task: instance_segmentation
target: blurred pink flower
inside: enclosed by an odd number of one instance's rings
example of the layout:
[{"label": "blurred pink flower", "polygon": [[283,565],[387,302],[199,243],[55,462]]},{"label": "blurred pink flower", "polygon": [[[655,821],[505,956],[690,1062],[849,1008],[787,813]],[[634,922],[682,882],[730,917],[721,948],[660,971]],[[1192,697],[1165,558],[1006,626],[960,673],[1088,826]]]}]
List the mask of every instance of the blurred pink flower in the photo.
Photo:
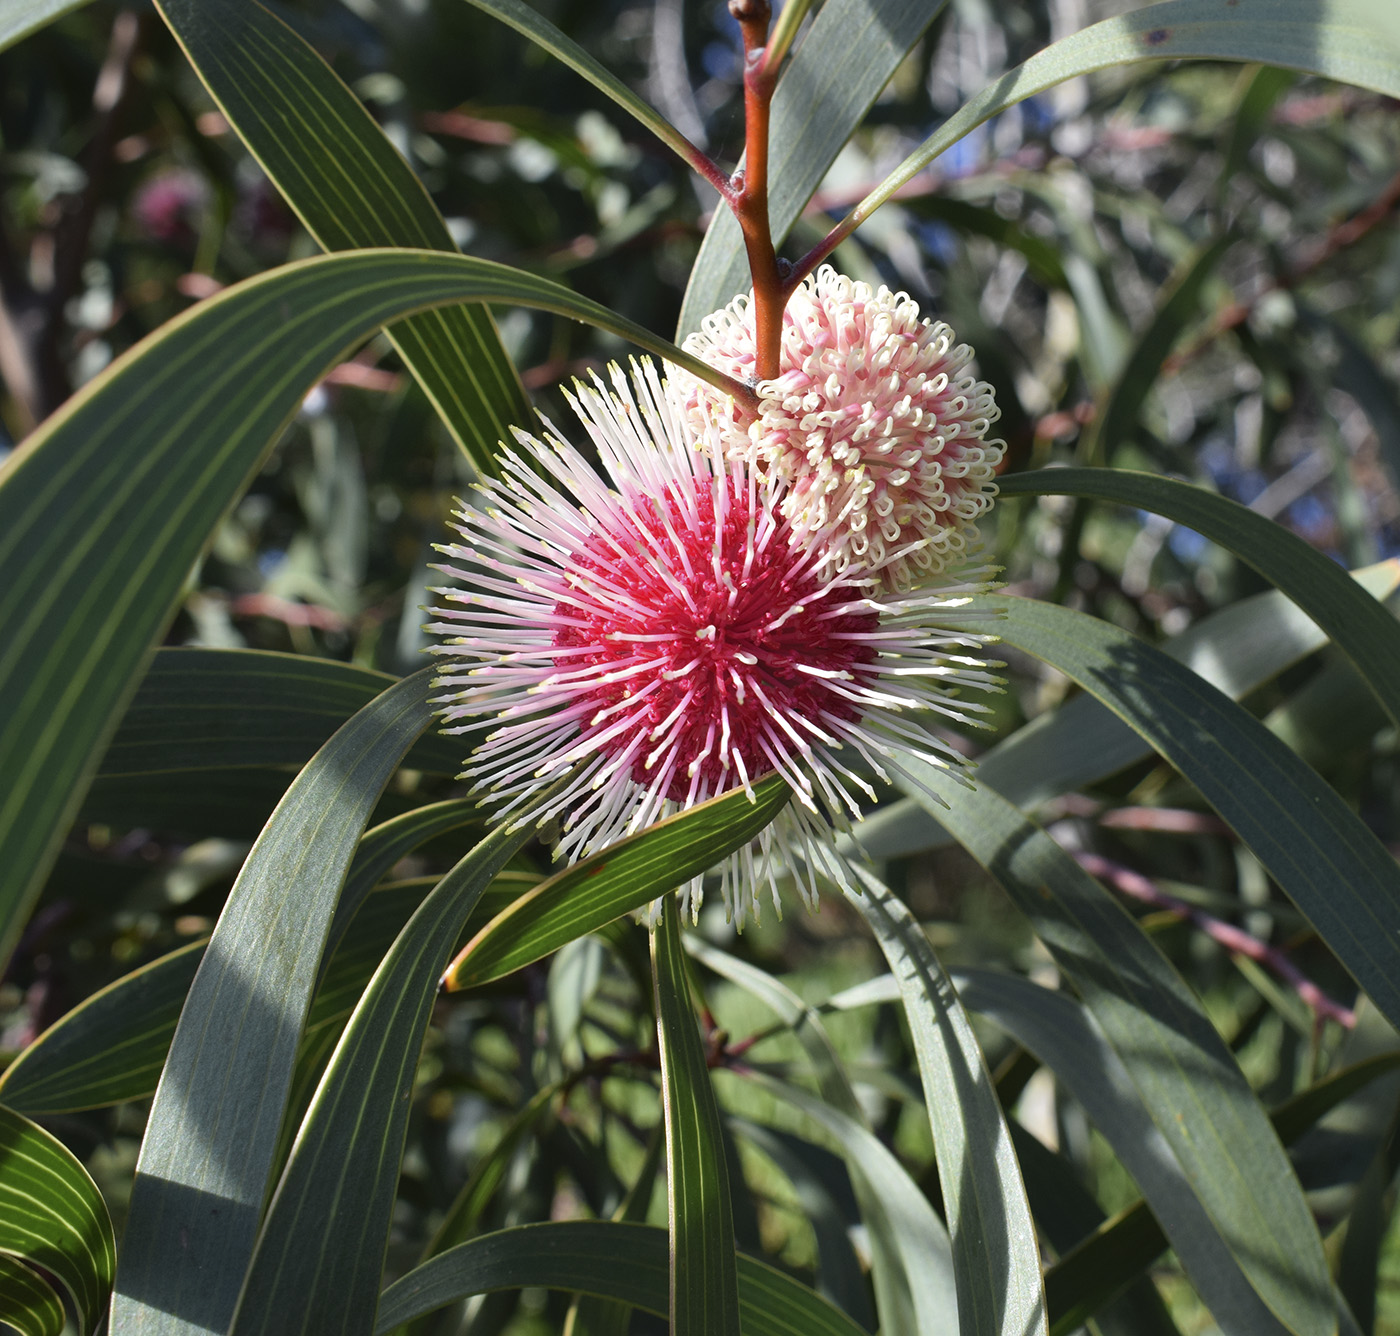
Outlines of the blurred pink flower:
[{"label": "blurred pink flower", "polygon": [[[916,592],[880,593],[867,576],[830,573],[818,548],[795,546],[778,505],[778,480],[760,481],[741,459],[724,459],[725,433],[710,427],[696,440],[650,362],[633,367],[631,386],[615,366],[612,391],[576,383],[571,402],[601,459],[607,482],[551,428],[544,441],[516,432],[521,452],[504,456],[505,480],[480,484],[481,506],[457,511],[459,542],[440,548],[461,588],[443,588],[432,631],[445,638],[434,650],[446,657],[437,700],[449,732],[487,731],[466,770],[502,816],[524,806],[543,784],[573,768],[573,780],[549,809],[563,818],[560,857],[585,855],[666,815],[721,793],[776,769],[796,798],[756,843],[730,859],[721,878],[727,909],[742,924],[766,881],[777,905],[776,877],[786,864],[809,906],[816,900],[815,871],[846,880],[830,834],[860,812],[858,796],[875,797],[869,778],[913,780],[900,761],[907,756],[956,770],[959,756],[904,712],[925,709],[965,723],[985,707],[956,700],[953,690],[995,683],[973,652],[986,641],[956,615],[986,575],[980,570]],[[699,910],[699,881],[685,892],[689,911]]]},{"label": "blurred pink flower", "polygon": [[[795,544],[828,553],[830,575],[861,569],[893,588],[904,588],[947,569],[976,544],[976,519],[991,506],[1005,442],[985,438],[999,415],[991,386],[967,371],[974,354],[945,324],[922,319],[913,299],[843,277],[826,265],[797,288],[785,311],[779,376],[757,384],[761,404],[755,415],[704,381],[677,373],[690,428],[697,434],[728,422],[727,456],[742,459],[782,488],[780,506]],[[707,318],[683,346],[710,365],[742,380],[752,380],[755,362],[750,296],[742,296]]]}]

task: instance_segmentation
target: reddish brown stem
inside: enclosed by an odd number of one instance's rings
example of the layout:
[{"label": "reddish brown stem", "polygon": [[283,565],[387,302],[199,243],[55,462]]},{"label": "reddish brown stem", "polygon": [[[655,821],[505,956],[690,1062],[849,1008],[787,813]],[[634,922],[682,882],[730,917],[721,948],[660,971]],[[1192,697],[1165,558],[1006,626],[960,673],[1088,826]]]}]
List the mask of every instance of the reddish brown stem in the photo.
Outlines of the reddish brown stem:
[{"label": "reddish brown stem", "polygon": [[772,239],[768,203],[768,159],[770,112],[776,72],[765,57],[771,14],[770,0],[730,0],[729,12],[740,23],[745,53],[744,81],[746,136],[744,169],[735,173],[728,198],[743,235],[753,283],[753,312],[755,324],[756,374],[759,380],[774,378],[779,372],[783,312],[788,294]]}]

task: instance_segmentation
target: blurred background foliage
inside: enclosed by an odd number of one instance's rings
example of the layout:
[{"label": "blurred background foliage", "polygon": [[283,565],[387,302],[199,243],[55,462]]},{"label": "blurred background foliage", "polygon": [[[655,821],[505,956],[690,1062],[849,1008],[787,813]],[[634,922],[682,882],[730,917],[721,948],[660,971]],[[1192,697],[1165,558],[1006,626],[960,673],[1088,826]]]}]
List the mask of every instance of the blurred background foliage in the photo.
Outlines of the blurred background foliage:
[{"label": "blurred background foliage", "polygon": [[[1012,471],[1059,461],[1104,463],[1182,476],[1245,503],[1351,568],[1400,555],[1400,115],[1383,96],[1273,69],[1192,63],[1134,67],[1071,82],[1013,108],[958,144],[836,253],[845,273],[905,290],[977,348],[981,374],[996,384]],[[221,287],[318,250],[232,133],[154,12],[99,0],[0,54],[0,455],[126,348]],[[315,0],[277,11],[331,61],[417,171],[466,251],[559,280],[658,332],[670,332],[715,195],[583,81],[460,0]],[[660,1186],[628,1198],[658,1123],[644,947],[622,931],[585,940],[487,991],[441,1001],[422,1061],[389,1261],[400,1272],[438,1231],[583,1215],[665,1216]],[[471,470],[381,336],[317,387],[195,572],[168,644],[289,650],[401,674],[420,667],[433,546]],[[1154,757],[1040,807],[1054,834],[1128,893],[1151,874],[1142,920],[1197,989],[1265,1104],[1278,1105],[1333,1064],[1397,1046],[1331,956],[1184,780]],[[239,863],[291,773],[234,770],[191,784],[98,782],[0,992],[6,1055],[116,977],[210,931]],[[1055,497],[1003,502],[987,530],[1012,592],[1063,601],[1159,642],[1265,588],[1250,570],[1188,530],[1144,513]],[[1103,0],[954,0],[905,61],[799,224],[786,253],[803,250],[987,79],[1057,38],[1121,8]],[[743,143],[738,32],[718,0],[596,0],[538,7],[725,164]],[[1379,1081],[1293,1148],[1363,1330],[1400,1334],[1400,1232],[1393,1227],[1397,1084]],[[738,1241],[834,1286],[855,1206],[844,1170],[804,1118],[736,1076],[721,1085],[748,1191],[735,1196]],[[1323,649],[1249,695],[1247,704],[1334,782],[1393,849],[1400,843],[1397,737],[1345,662]],[[990,1023],[981,1030],[1004,1102],[1042,1149],[1021,1156],[1049,1253],[1137,1198],[1133,1183],[1071,1095]],[[1056,971],[1009,903],[963,852],[913,838],[875,851],[950,966],[1003,965],[1050,984]],[[827,1017],[876,1129],[936,1201],[937,1182],[908,1035],[888,999]],[[819,1002],[880,972],[878,953],[837,896],[818,915],[767,919],[738,939],[707,909],[700,936]],[[542,413],[566,420],[558,384],[626,350],[608,335],[540,312],[498,312],[503,337]],[[716,1058],[796,1071],[801,1051],[749,988],[701,969]],[[46,1120],[90,1167],[119,1222],[146,1111],[140,1101]],[[1069,696],[1065,678],[1012,654],[990,745]],[[564,1328],[568,1298],[529,1290],[474,1302],[470,1331],[522,1335]],[[1183,1336],[1215,1329],[1168,1253],[1150,1274]],[[1220,922],[1279,950],[1335,1007],[1220,942]],[[400,775],[380,814],[458,790],[417,772]],[[395,869],[400,882],[445,868],[467,844],[449,835]],[[1128,413],[1124,430],[1100,433],[1107,412]],[[1127,405],[1108,396],[1129,366]]]}]

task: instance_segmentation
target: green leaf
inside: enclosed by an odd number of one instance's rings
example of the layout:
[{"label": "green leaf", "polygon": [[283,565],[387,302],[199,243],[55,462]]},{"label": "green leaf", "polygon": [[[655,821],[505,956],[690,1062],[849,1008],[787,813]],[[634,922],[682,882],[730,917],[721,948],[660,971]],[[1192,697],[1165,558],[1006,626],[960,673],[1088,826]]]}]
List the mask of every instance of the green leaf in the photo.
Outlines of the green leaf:
[{"label": "green leaf", "polygon": [[[781,77],[770,109],[769,210],[773,239],[780,246],[838,154],[908,52],[942,10],[947,0],[826,0]],[[703,319],[751,287],[740,230],[729,210],[717,210],[693,267],[678,325],[678,338],[699,328]]]},{"label": "green leaf", "polygon": [[[170,953],[122,977],[84,1000],[45,1031],[0,1075],[0,1100],[26,1114],[71,1112],[149,1097],[154,1094],[185,999],[207,943],[199,941]],[[397,907],[391,894],[364,898],[394,862],[424,841],[475,819],[475,804],[453,800],[420,808],[373,829],[364,837],[341,894],[327,939],[329,962],[307,1017],[307,1039],[346,1018],[383,954],[415,905]]]},{"label": "green leaf", "polygon": [[[906,1251],[901,1219],[887,1204],[886,1193],[867,1177],[859,1161],[852,1161],[848,1169],[860,1213],[868,1232],[875,1299],[884,1326],[895,1331],[916,1326],[916,1312],[955,1311],[952,1259],[939,1255],[935,1266],[926,1258],[912,1263]],[[824,1101],[867,1131],[869,1124],[846,1069],[815,1007],[766,971],[737,958],[692,934],[686,938],[686,949],[705,966],[749,992],[779,1017],[802,1046]]]},{"label": "green leaf", "polygon": [[858,225],[938,156],[978,126],[1013,105],[1072,78],[1105,69],[1147,61],[1193,58],[1260,63],[1301,70],[1400,98],[1400,12],[1382,0],[1235,0],[1169,0],[1091,25],[1055,43],[991,83],[956,112],[855,208],[846,221]]},{"label": "green leaf", "polygon": [[[992,1020],[1049,1067],[1065,1090],[1080,1103],[1139,1187],[1206,1306],[1224,1331],[1257,1332],[1282,1330],[1235,1263],[1229,1238],[1222,1236],[1184,1175],[1182,1164],[1171,1153],[1124,1066],[1080,1004],[1018,976],[979,970],[957,971],[956,986],[966,1005]],[[1128,1262],[1109,1264],[1104,1258],[1084,1276],[1096,1283],[1076,1290],[1074,1305],[1064,1303],[1064,1291],[1073,1267],[1060,1271],[1053,1319],[1057,1330],[1074,1330],[1140,1270],[1141,1252],[1127,1247]],[[1255,1147],[1243,1145],[1233,1148],[1242,1174],[1269,1167],[1249,1161]],[[1161,1250],[1159,1231],[1155,1249],[1149,1235],[1147,1261]],[[1125,1248],[1131,1237],[1126,1230],[1117,1237]]]},{"label": "green leaf", "polygon": [[1181,481],[1123,469],[1048,469],[1007,477],[999,483],[1002,495],[1067,494],[1105,500],[1150,511],[1181,523],[1226,548],[1286,594],[1318,624],[1355,665],[1393,719],[1400,722],[1400,624],[1394,616],[1334,562],[1280,525],[1228,499]]},{"label": "green leaf", "polygon": [[[663,1229],[632,1223],[579,1221],[521,1226],[489,1234],[453,1249],[410,1272],[383,1292],[374,1336],[384,1336],[398,1326],[462,1298],[499,1289],[546,1287],[613,1299],[664,1317],[668,1307],[668,1235]],[[737,1263],[740,1328],[744,1336],[868,1336],[847,1317],[808,1288],[758,1260],[739,1253]]]},{"label": "green leaf", "polygon": [[[927,1199],[892,1153],[859,1121],[812,1093],[760,1071],[747,1071],[744,1077],[792,1106],[825,1131],[851,1167],[853,1180],[858,1172],[880,1198],[894,1232],[894,1243],[908,1279],[915,1315],[910,1331],[950,1333],[957,1329],[958,1305],[949,1240],[946,1230]],[[880,1315],[882,1330],[900,1330],[883,1311]]]},{"label": "green leaf", "polygon": [[0,1252],[0,1320],[13,1328],[21,1336],[61,1336],[65,1323],[65,1314],[62,1302],[50,1284],[21,1261]]},{"label": "green leaf", "polygon": [[298,1050],[337,900],[367,819],[402,756],[431,721],[431,668],[394,685],[342,727],[296,779],[249,855],[221,915],[186,1000],[148,1122],[136,1173],[113,1310],[113,1327],[130,1323],[149,1333],[226,1330],[251,1255],[277,1152],[278,1137]]},{"label": "green leaf", "polygon": [[629,912],[633,912],[706,870],[753,838],[776,817],[791,795],[784,781],[771,774],[753,785],[754,803],[740,788],[679,813],[574,865],[527,892],[483,928],[454,960],[444,980],[450,990],[462,989],[502,977]]},{"label": "green leaf", "polygon": [[84,1000],[31,1043],[0,1077],[0,1100],[22,1112],[33,1114],[65,1113],[148,1097],[155,1092],[183,1004],[207,944],[202,940],[176,950],[120,978]]},{"label": "green leaf", "polygon": [[[1135,731],[1086,692],[1024,726],[979,759],[976,782],[990,786],[1017,806],[1029,807],[1104,778],[1151,755],[1151,748]],[[1162,649],[1227,694],[1238,699],[1327,642],[1324,633],[1285,596],[1272,589],[1216,611],[1162,645]],[[855,827],[860,846],[879,859],[945,846],[952,838],[915,799],[903,799],[880,808]],[[1400,561],[1391,560],[1353,573],[1353,578],[1376,598],[1388,598],[1400,585]]]},{"label": "green leaf", "polygon": [[[100,1320],[115,1269],[115,1244],[112,1226],[102,1195],[77,1159],[52,1135],[8,1108],[0,1107],[0,1251],[51,1274],[66,1288],[76,1307],[81,1331],[90,1332]],[[28,1290],[24,1303],[38,1303],[42,1315],[43,1297]],[[9,1318],[0,1299],[0,1317]]]},{"label": "green leaf", "polygon": [[929,765],[909,763],[934,796],[922,798],[973,857],[1003,886],[1078,990],[1137,1089],[1155,1125],[1221,1235],[1231,1241],[1236,1260],[1262,1299],[1299,1336],[1333,1336],[1336,1319],[1320,1240],[1298,1182],[1262,1110],[1226,1046],[1183,981],[1123,907],[1043,831],[985,785],[966,789]]},{"label": "green leaf", "polygon": [[69,12],[82,6],[88,0],[0,0],[0,52]]},{"label": "green leaf", "polygon": [[[446,224],[416,175],[353,93],[299,35],[254,0],[160,0],[159,9],[230,124],[319,244],[329,252],[395,245],[458,253]],[[485,308],[452,307],[425,313],[389,327],[388,334],[479,475],[494,475],[496,443],[510,440],[511,425],[529,428],[534,418],[516,370],[504,350],[490,312]]]},{"label": "green leaf", "polygon": [[1034,1226],[1006,1121],[982,1054],[957,995],[914,916],[877,878],[855,865],[864,894],[848,893],[847,899],[870,927],[897,981],[914,1045],[932,1131],[945,1211],[953,1252],[961,1332],[971,1335],[1027,1336],[1048,1331]]},{"label": "green leaf", "polygon": [[1020,599],[995,599],[1007,616],[997,625],[1002,641],[1055,666],[1129,723],[1196,788],[1246,843],[1390,1022],[1400,1025],[1400,869],[1385,847],[1329,785],[1244,709],[1147,643],[1098,619],[1057,606]]},{"label": "green leaf", "polygon": [[[311,656],[253,650],[182,647],[157,650],[99,765],[99,779],[129,780],[137,776],[271,766],[300,768],[346,720],[394,683],[392,675]],[[418,741],[405,760],[412,768],[453,775],[463,767],[462,743],[433,730]]]},{"label": "green leaf", "polygon": [[467,0],[472,4],[525,36],[587,80],[654,134],[686,162],[691,164],[704,155],[679,130],[587,52],[523,0]]},{"label": "green leaf", "polygon": [[109,739],[152,645],[177,608],[184,582],[221,516],[246,485],[306,392],[350,347],[384,323],[428,307],[475,300],[535,305],[635,336],[643,346],[710,378],[715,372],[632,323],[561,287],[493,263],[432,252],[380,250],[314,258],[251,279],[199,304],[137,345],[77,394],[0,464],[0,620],[8,634],[0,649],[0,696],[11,705],[0,721],[0,772],[8,777],[0,802],[0,960],[8,956],[104,744]]},{"label": "green leaf", "polygon": [[[268,1210],[241,1290],[230,1333],[371,1332],[419,1055],[442,973],[463,924],[490,881],[534,834],[534,822],[526,819],[493,830],[447,873],[417,909],[380,964],[353,1013],[314,1096]],[[545,802],[553,790],[543,789],[539,798]]]},{"label": "green leaf", "polygon": [[697,1025],[680,933],[680,904],[673,896],[663,910],[661,923],[652,931],[651,941],[667,1152],[667,1177],[670,1238],[669,1317],[673,1336],[738,1336],[740,1330],[733,1219],[720,1118]]}]

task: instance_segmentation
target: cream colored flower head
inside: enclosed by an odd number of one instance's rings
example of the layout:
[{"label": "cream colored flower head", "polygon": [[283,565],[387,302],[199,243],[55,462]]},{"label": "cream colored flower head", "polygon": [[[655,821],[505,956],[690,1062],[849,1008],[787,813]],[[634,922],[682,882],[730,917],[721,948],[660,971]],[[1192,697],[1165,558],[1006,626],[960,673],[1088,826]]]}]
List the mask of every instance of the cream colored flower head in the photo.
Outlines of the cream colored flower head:
[{"label": "cream colored flower head", "polygon": [[[825,577],[864,577],[893,589],[910,588],[956,564],[977,540],[976,520],[992,505],[1005,442],[986,438],[999,414],[991,387],[968,372],[974,353],[946,324],[923,318],[909,296],[850,280],[825,266],[799,286],[785,310],[779,375],[756,386],[760,401],[756,415],[698,378],[675,374],[682,408],[694,437],[704,439],[719,423],[726,426],[727,453],[781,488],[780,507],[796,546],[822,552]],[[711,365],[741,380],[752,380],[756,358],[749,296],[742,296],[704,321],[683,347]]]}]

